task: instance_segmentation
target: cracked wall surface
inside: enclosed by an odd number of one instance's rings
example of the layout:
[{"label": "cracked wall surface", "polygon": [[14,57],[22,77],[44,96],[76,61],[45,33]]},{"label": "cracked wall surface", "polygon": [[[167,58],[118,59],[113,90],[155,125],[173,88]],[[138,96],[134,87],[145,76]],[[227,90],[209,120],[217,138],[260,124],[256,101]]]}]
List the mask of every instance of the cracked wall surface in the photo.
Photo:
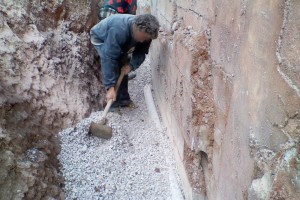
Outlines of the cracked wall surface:
[{"label": "cracked wall surface", "polygon": [[0,5],[0,145],[0,199],[64,199],[62,188],[64,182],[59,172],[59,164],[56,156],[60,150],[57,132],[63,128],[70,126],[87,115],[93,110],[99,109],[102,104],[102,94],[98,95],[103,90],[99,76],[99,64],[95,63],[94,52],[89,40],[89,29],[97,20],[96,10],[98,1],[92,1],[80,2],[68,0],[64,1],[18,1],[1,0]]},{"label": "cracked wall surface", "polygon": [[150,0],[149,3],[153,14],[157,16],[161,24],[160,38],[152,44],[151,62],[153,77],[153,86],[160,111],[176,152],[187,199],[300,199],[299,169],[300,98],[299,94],[300,66],[299,10],[300,2],[295,0],[281,0],[253,1],[245,0],[225,1],[219,0],[205,1],[183,0],[164,1]]}]

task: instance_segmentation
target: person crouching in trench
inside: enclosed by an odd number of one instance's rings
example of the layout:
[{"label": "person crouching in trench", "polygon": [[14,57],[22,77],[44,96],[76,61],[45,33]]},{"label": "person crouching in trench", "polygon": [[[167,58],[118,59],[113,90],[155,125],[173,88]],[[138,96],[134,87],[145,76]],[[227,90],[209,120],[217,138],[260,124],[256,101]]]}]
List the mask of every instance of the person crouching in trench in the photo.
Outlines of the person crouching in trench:
[{"label": "person crouching in trench", "polygon": [[[152,40],[157,38],[159,29],[159,22],[153,15],[149,14],[138,15],[120,14],[116,14],[104,19],[93,27],[90,32],[91,38],[91,42],[96,49],[100,57],[103,83],[107,91],[106,98],[107,102],[112,99],[114,102],[111,107],[111,111],[113,111],[117,108],[122,107],[130,107],[135,105],[130,98],[128,91],[128,73],[137,69],[143,62],[145,60],[146,54],[148,54],[150,45]],[[119,76],[122,70],[125,75],[116,95],[115,85]]]}]

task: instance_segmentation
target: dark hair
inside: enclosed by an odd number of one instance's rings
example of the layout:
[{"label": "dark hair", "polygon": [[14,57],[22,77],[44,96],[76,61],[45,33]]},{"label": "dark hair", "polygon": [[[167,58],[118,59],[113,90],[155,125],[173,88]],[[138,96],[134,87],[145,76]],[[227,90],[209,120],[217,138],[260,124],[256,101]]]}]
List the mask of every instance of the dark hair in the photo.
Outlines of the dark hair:
[{"label": "dark hair", "polygon": [[159,27],[159,23],[156,17],[150,14],[144,14],[136,16],[133,22],[136,26],[138,30],[146,32],[151,38],[152,39],[156,39],[158,35]]}]

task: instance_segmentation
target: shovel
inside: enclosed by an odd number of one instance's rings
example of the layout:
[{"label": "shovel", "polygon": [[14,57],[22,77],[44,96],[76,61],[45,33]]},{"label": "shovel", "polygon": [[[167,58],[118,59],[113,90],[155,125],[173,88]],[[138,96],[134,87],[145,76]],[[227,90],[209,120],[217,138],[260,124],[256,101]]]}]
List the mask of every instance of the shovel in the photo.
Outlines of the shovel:
[{"label": "shovel", "polygon": [[[99,123],[92,122],[90,126],[88,134],[91,135],[105,139],[110,139],[112,136],[112,129],[110,126],[106,125],[107,121],[106,117],[109,110],[113,102],[113,101],[111,98],[107,103],[101,119]],[[121,72],[121,73],[116,84],[115,89],[116,94],[117,94],[119,87],[122,81],[125,74],[124,73],[122,69]]]}]

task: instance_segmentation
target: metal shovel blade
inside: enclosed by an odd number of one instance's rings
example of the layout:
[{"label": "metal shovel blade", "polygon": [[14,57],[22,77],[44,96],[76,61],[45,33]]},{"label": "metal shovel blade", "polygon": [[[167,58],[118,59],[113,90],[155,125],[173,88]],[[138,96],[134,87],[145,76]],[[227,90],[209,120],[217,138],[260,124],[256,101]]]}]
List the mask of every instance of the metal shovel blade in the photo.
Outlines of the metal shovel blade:
[{"label": "metal shovel blade", "polygon": [[106,124],[104,120],[102,120],[98,123],[92,122],[89,129],[89,134],[100,138],[106,139],[110,139],[112,136],[112,128],[110,126],[106,125]]}]

